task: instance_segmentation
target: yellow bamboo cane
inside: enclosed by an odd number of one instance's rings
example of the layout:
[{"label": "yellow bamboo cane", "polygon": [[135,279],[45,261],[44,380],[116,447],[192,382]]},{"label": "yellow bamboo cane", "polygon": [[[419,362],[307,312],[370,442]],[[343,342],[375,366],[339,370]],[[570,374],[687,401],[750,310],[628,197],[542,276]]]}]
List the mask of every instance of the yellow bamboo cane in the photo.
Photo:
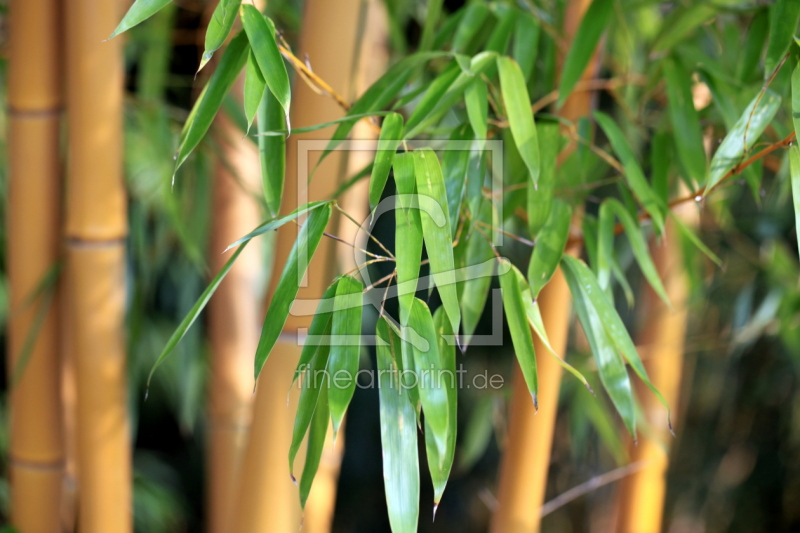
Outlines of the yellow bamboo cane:
[{"label": "yellow bamboo cane", "polygon": [[[287,407],[287,392],[300,352],[296,332],[310,324],[310,316],[290,316],[284,328],[285,336],[274,348],[260,375],[255,401],[251,431],[245,454],[230,531],[261,533],[296,533],[301,520],[297,490],[291,482],[287,464],[297,392],[293,391],[291,404]],[[315,73],[346,95],[350,84],[360,0],[344,0],[337,2],[310,0],[305,3],[299,56],[308,55]],[[315,172],[313,187],[308,187],[308,175],[297,175],[301,156],[313,169],[318,155],[297,149],[301,140],[328,139],[332,132],[331,128],[309,134],[290,136],[287,143],[287,168],[282,212],[288,213],[301,202],[329,197],[341,180],[342,152],[334,152]],[[319,95],[298,81],[293,95],[292,110],[292,125],[301,126],[333,120],[342,116],[343,112],[332,99]],[[298,292],[298,299],[319,298],[334,276],[335,252],[332,241],[324,238],[308,268],[307,285]],[[288,226],[279,230],[275,250],[275,263],[279,268],[284,264],[297,235],[297,227]],[[336,227],[337,221],[334,217],[330,227]]]},{"label": "yellow bamboo cane", "polygon": [[97,0],[66,0],[67,48],[67,99],[69,154],[66,212],[67,304],[71,328],[71,351],[74,358],[78,392],[77,419],[79,480],[79,530],[84,533],[126,533],[132,530],[130,435],[127,408],[124,328],[125,290],[125,238],[127,234],[126,197],[122,172],[122,110],[123,68],[120,39],[102,42],[118,23],[121,14],[120,3]]},{"label": "yellow bamboo cane", "polygon": [[59,139],[62,99],[60,62],[59,2],[55,0],[16,0],[10,7],[10,74],[9,78],[10,158],[8,220],[8,269],[11,313],[9,328],[10,423],[9,470],[11,485],[11,522],[21,533],[52,532],[59,530],[64,455],[61,400],[58,313],[52,297],[56,287],[51,285],[41,292],[58,261],[60,236],[60,174]]},{"label": "yellow bamboo cane", "polygon": [[[502,461],[498,486],[498,505],[493,514],[491,532],[496,533],[532,533],[540,531],[540,508],[544,503],[562,370],[557,361],[546,354],[547,348],[535,337],[535,352],[543,355],[536,358],[539,380],[539,411],[535,410],[519,367],[515,365],[508,438]],[[542,292],[538,299],[545,327],[552,346],[557,353],[564,354],[567,345],[570,314],[570,291],[559,269]],[[591,92],[575,92],[565,103],[559,114],[572,120],[589,113],[592,101]],[[564,26],[567,43],[571,41],[591,0],[571,0],[567,6]],[[594,75],[595,68],[593,59],[580,79],[588,79]],[[576,248],[568,253],[578,253]]]},{"label": "yellow bamboo cane", "polygon": [[[688,316],[686,302],[688,295],[688,283],[684,269],[680,244],[674,223],[668,223],[663,243],[651,245],[652,256],[673,307],[669,310],[649,287],[645,290],[643,301],[646,319],[641,326],[639,343],[643,351],[644,363],[652,381],[676,413],[681,384],[685,336]],[[657,533],[661,531],[671,435],[663,406],[641,383],[637,383],[637,392],[645,417],[651,425],[651,432],[641,435],[638,445],[630,449],[631,462],[640,462],[645,466],[621,482],[618,495],[618,532],[623,533]],[[684,219],[697,217],[694,205],[681,206],[676,214]]]}]

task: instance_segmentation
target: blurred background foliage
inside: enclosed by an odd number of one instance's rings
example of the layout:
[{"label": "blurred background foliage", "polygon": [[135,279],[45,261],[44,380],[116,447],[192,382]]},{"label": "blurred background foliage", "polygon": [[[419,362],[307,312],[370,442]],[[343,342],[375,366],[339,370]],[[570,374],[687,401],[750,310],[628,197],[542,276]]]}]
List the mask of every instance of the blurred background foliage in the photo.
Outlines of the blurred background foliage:
[{"label": "blurred background foliage", "polygon": [[[685,376],[670,466],[665,532],[701,532],[791,531],[800,526],[800,302],[798,254],[786,156],[779,152],[721,190],[701,216],[701,237],[724,262],[718,269],[691,250],[686,254],[692,289]],[[202,531],[204,487],[204,402],[208,348],[202,322],[193,328],[155,377],[150,401],[143,402],[145,376],[167,339],[202,291],[210,274],[207,266],[211,173],[220,153],[211,135],[181,169],[172,188],[173,152],[181,126],[210,68],[193,77],[203,48],[204,27],[216,2],[179,0],[126,36],[127,90],[125,117],[125,165],[130,198],[128,344],[130,395],[135,444],[134,510],[136,532]],[[761,86],[768,2],[728,0],[714,3],[715,9],[676,50],[681,58],[697,67],[715,102],[699,111],[702,125],[731,124]],[[493,506],[498,464],[505,440],[507,386],[498,391],[466,389],[459,396],[459,437],[456,466],[434,526],[424,518],[419,531],[485,532]],[[551,497],[627,463],[627,438],[607,398],[578,394],[581,385],[567,378],[563,385],[548,488]],[[377,389],[357,389],[350,410],[333,530],[339,532],[388,532],[382,481]],[[633,72],[652,78],[644,42],[652,42],[675,3],[619,0],[606,42],[602,78]],[[545,531],[606,531],[613,511],[614,485],[609,483],[556,510],[543,523]],[[617,120],[630,130],[653,128],[662,113],[639,105],[652,86],[631,83],[613,94],[601,93],[599,108],[617,108]],[[418,46],[426,3],[416,0],[386,0],[390,18],[390,43],[399,57]],[[474,346],[461,361],[470,373],[499,373],[510,383],[513,355],[508,341],[503,351]],[[548,32],[541,33],[536,71],[529,88],[534,102],[554,88],[556,43]],[[302,0],[270,0],[268,11],[289,43],[297,41]],[[0,211],[6,198],[6,62],[0,59]],[[559,0],[519,0],[548,26],[557,29],[563,6]],[[585,342],[575,330],[568,357],[591,379],[595,375]],[[609,175],[607,167],[589,161],[576,171],[586,183]],[[788,133],[786,101],[768,138],[779,139]],[[0,330],[9,314],[5,276],[0,270]],[[587,212],[596,211],[596,198],[617,190],[612,182],[587,195]],[[790,68],[783,68],[771,85],[778,93],[787,94]],[[635,295],[643,284],[637,269],[621,257]],[[0,401],[0,452],[6,449],[4,402]],[[5,44],[7,1],[0,3],[0,37]],[[620,309],[636,335],[636,306]],[[386,244],[393,240],[393,221],[375,233]],[[458,17],[464,1],[447,0],[444,11]],[[6,515],[8,491],[4,480],[0,487],[0,513]],[[492,332],[492,317],[486,312],[477,333]],[[0,217],[0,256],[4,255],[5,225]],[[422,501],[431,501],[430,485],[422,483]],[[495,2],[495,13],[514,6],[511,2]],[[710,131],[712,143],[722,139],[724,131]],[[490,31],[495,19],[488,16],[485,31]],[[9,380],[0,364],[4,390]],[[514,258],[513,244],[502,251]],[[619,288],[618,303],[627,299]]]}]

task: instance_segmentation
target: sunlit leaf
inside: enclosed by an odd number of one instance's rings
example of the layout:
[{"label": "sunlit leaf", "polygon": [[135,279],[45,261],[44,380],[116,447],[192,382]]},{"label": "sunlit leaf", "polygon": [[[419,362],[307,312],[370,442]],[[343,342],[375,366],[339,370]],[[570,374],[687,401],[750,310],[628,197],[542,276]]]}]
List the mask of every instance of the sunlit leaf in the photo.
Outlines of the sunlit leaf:
[{"label": "sunlit leaf", "polygon": [[248,57],[245,74],[243,103],[247,124],[246,135],[248,134],[253,121],[255,118],[260,104],[264,96],[266,87],[266,83],[251,49]]},{"label": "sunlit leaf", "polygon": [[[306,337],[291,385],[292,387],[303,373],[311,364],[313,359],[322,348],[329,345],[329,340],[320,337],[330,334],[330,326],[336,292],[338,284],[340,278],[337,278],[325,291],[318,305],[307,332]],[[324,359],[327,361],[327,354]]]},{"label": "sunlit leaf", "polygon": [[136,0],[112,34],[107,39],[111,39],[120,34],[137,25],[155,14],[172,1],[170,0]]},{"label": "sunlit leaf", "polygon": [[774,117],[780,107],[781,97],[771,90],[767,89],[763,94],[759,93],[747,107],[735,125],[727,134],[715,153],[710,164],[710,174],[703,195],[707,195],[734,167],[742,162],[746,154],[753,146]]},{"label": "sunlit leaf", "polygon": [[[516,356],[536,410],[538,410],[538,376],[532,334],[528,322],[522,297],[523,288],[519,286],[519,279],[516,268],[512,264],[510,269],[500,276],[500,283],[503,294],[503,305]],[[504,262],[510,265],[506,260],[501,260],[501,264]]]},{"label": "sunlit leaf", "polygon": [[329,205],[331,201],[317,201],[315,202],[310,202],[299,207],[289,214],[283,217],[273,219],[264,223],[243,237],[228,246],[225,251],[229,250],[234,247],[247,242],[252,239],[269,231],[275,230],[289,222],[293,221],[302,216],[316,209],[325,205]]},{"label": "sunlit leaf", "polygon": [[485,83],[481,78],[476,78],[467,87],[465,93],[465,100],[469,121],[476,138],[481,141],[487,139],[488,100],[488,91]]},{"label": "sunlit leaf", "polygon": [[769,14],[770,25],[769,32],[769,41],[765,58],[764,79],[768,80],[788,51],[793,41],[800,19],[800,2],[793,0],[778,0],[770,7]]},{"label": "sunlit leaf", "polygon": [[223,45],[229,34],[235,21],[241,4],[241,0],[220,0],[216,7],[208,24],[205,37],[205,46],[198,72],[209,62],[215,52]]},{"label": "sunlit leaf", "polygon": [[538,184],[540,172],[540,157],[537,133],[525,80],[519,66],[513,59],[506,57],[499,57],[497,60],[502,94],[511,131],[519,152],[529,171],[534,188]]},{"label": "sunlit leaf", "polygon": [[549,282],[558,266],[569,236],[570,223],[572,215],[572,211],[569,205],[559,199],[553,201],[549,216],[546,223],[539,233],[533,250],[528,270],[528,281],[531,287],[533,298],[537,298],[542,288]]},{"label": "sunlit leaf", "polygon": [[594,53],[601,36],[606,28],[613,10],[614,0],[593,0],[589,6],[576,32],[563,66],[559,88],[559,95],[557,107],[561,107],[574,88],[587,66]]},{"label": "sunlit leaf", "polygon": [[691,89],[691,78],[678,62],[671,59],[666,59],[663,64],[668,100],[668,108],[678,154],[684,167],[692,181],[696,184],[704,183],[707,170],[707,166],[699,118],[693,104]]},{"label": "sunlit leaf", "polygon": [[227,46],[217,67],[195,103],[181,133],[176,159],[175,173],[205,135],[214,119],[226,95],[233,85],[239,73],[245,64],[249,48],[247,37],[244,32],[239,32]]},{"label": "sunlit leaf", "polygon": [[389,519],[393,533],[413,533],[417,531],[419,511],[419,466],[417,448],[417,433],[415,408],[409,396],[408,390],[401,381],[400,374],[403,370],[399,337],[387,323],[385,317],[380,317],[376,326],[377,339],[377,361],[379,385],[381,441],[384,483]]},{"label": "sunlit leaf", "polygon": [[268,308],[255,356],[255,375],[256,379],[281,333],[289,312],[309,263],[318,245],[331,214],[332,208],[328,202],[323,205],[311,211],[299,234],[297,239],[290,252]]},{"label": "sunlit leaf", "polygon": [[394,162],[394,176],[397,193],[395,215],[395,223],[396,261],[398,292],[398,300],[400,312],[400,323],[404,326],[408,324],[408,319],[417,288],[423,244],[422,224],[417,199],[414,194],[416,189],[414,157],[410,152],[395,155]]},{"label": "sunlit leaf", "polygon": [[332,336],[328,372],[332,380],[332,386],[329,391],[329,403],[334,435],[337,434],[345,413],[354,393],[360,358],[360,341],[363,293],[363,284],[348,275],[339,280],[333,307],[331,332]]},{"label": "sunlit leaf", "polygon": [[378,148],[373,165],[373,169],[370,181],[369,194],[369,200],[371,211],[375,208],[380,201],[387,180],[394,156],[401,139],[401,135],[403,127],[403,117],[397,113],[391,113],[384,119],[381,130],[378,143]]},{"label": "sunlit leaf", "polygon": [[560,137],[558,124],[553,122],[541,122],[538,126],[538,137],[540,157],[540,174],[538,188],[527,187],[527,205],[528,227],[532,238],[536,239],[540,231],[548,219],[553,201],[553,196],[556,180],[556,162],[559,150],[559,143]]}]

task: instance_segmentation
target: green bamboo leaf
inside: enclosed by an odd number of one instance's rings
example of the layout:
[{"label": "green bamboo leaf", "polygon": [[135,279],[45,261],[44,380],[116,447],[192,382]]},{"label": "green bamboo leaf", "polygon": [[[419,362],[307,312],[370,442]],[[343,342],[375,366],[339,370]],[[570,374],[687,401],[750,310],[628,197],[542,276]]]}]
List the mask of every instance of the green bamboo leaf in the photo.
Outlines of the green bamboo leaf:
[{"label": "green bamboo leaf", "polygon": [[239,32],[228,45],[217,67],[195,103],[183,128],[180,138],[173,179],[178,169],[206,134],[222,103],[225,96],[231,88],[241,70],[245,64],[249,47],[247,37],[244,32]]},{"label": "green bamboo leaf", "polygon": [[745,155],[754,145],[763,132],[770,123],[780,107],[781,97],[770,89],[766,89],[763,93],[759,93],[747,107],[739,119],[720,144],[711,161],[709,179],[703,192],[703,196],[707,195],[734,167],[742,162]]},{"label": "green bamboo leaf", "polygon": [[331,214],[332,208],[329,202],[319,208],[312,210],[302,228],[285,264],[268,309],[257,348],[255,359],[255,378],[257,379],[263,366],[270,354],[285,324],[287,317],[311,258],[315,252]]},{"label": "green bamboo leaf", "polygon": [[540,32],[540,27],[538,21],[530,14],[526,12],[522,12],[517,16],[514,32],[514,38],[512,46],[512,56],[519,65],[525,80],[529,80],[535,66],[539,44]]},{"label": "green bamboo leaf", "polygon": [[266,82],[263,76],[252,51],[252,49],[248,55],[245,73],[243,106],[247,123],[245,135],[248,135],[252,123],[255,118],[266,89]]},{"label": "green bamboo leaf", "polygon": [[145,399],[147,399],[150,383],[154,373],[157,368],[167,357],[184,337],[222,281],[228,273],[247,243],[243,242],[203,292],[171,336],[161,353],[152,367],[148,376],[146,386]]},{"label": "green bamboo leaf", "polygon": [[[488,124],[488,92],[486,84],[482,79],[476,77],[467,87],[465,93],[465,101],[470,124],[476,139],[482,141],[487,138]],[[481,141],[480,146],[484,145]]]},{"label": "green bamboo leaf", "polygon": [[800,20],[800,2],[793,0],[778,0],[770,7],[769,14],[770,25],[769,34],[769,41],[765,58],[764,79],[768,80],[789,50]]},{"label": "green bamboo leaf", "polygon": [[462,71],[457,63],[453,61],[432,82],[407,120],[403,130],[403,138],[410,137],[410,132],[413,132],[423,121],[429,117],[432,111],[458,77],[462,75]]},{"label": "green bamboo leaf", "polygon": [[345,413],[354,393],[359,364],[361,345],[360,340],[362,317],[363,284],[348,275],[339,280],[333,305],[332,319],[332,343],[328,368],[328,372],[332,380],[332,386],[329,391],[329,404],[335,439]]},{"label": "green bamboo leaf", "polygon": [[291,90],[288,75],[275,38],[275,30],[271,20],[265,17],[252,4],[245,4],[240,7],[240,17],[249,42],[268,87],[283,108],[287,126],[290,130],[289,114],[291,99]]},{"label": "green bamboo leaf", "polygon": [[704,183],[707,171],[707,163],[703,144],[702,133],[698,114],[694,107],[690,83],[692,79],[689,75],[677,61],[668,58],[664,62],[664,76],[666,80],[668,103],[668,108],[678,154],[691,182],[697,184]]},{"label": "green bamboo leaf", "polygon": [[135,26],[152,16],[169,4],[171,0],[136,0],[112,34],[107,38],[109,40]]},{"label": "green bamboo leaf", "polygon": [[215,9],[209,22],[206,30],[204,52],[202,56],[198,72],[209,62],[213,55],[225,42],[232,28],[241,4],[241,0],[220,0]]},{"label": "green bamboo leaf", "polygon": [[[446,191],[450,221],[451,237],[455,239],[455,234],[458,228],[462,200],[464,195],[472,150],[454,149],[452,150],[444,150],[442,157],[442,169]],[[472,132],[467,124],[463,124],[460,128],[456,128],[450,136],[450,141],[461,142],[472,140]]]},{"label": "green bamboo leaf", "polygon": [[459,330],[460,314],[455,275],[449,212],[443,175],[437,156],[432,150],[426,148],[414,152],[415,175],[420,207],[420,219],[422,226],[424,240],[429,259],[431,272],[443,305],[448,315],[454,332]]},{"label": "green bamboo leaf", "polygon": [[673,48],[697,28],[705,23],[717,13],[718,7],[714,2],[694,2],[685,6],[680,6],[673,11],[661,27],[660,31],[653,44],[652,51],[657,54]]},{"label": "green bamboo leaf", "polygon": [[559,86],[558,109],[562,106],[574,88],[587,66],[597,46],[601,36],[608,25],[613,10],[614,0],[594,0],[587,9],[576,33],[565,60]]},{"label": "green bamboo leaf", "polygon": [[415,179],[414,157],[412,153],[404,153],[395,155],[394,162],[394,176],[397,192],[395,214],[395,242],[399,244],[396,248],[396,261],[398,296],[400,315],[400,323],[406,327],[414,300],[418,282],[423,243],[423,236],[419,208],[415,194]]},{"label": "green bamboo leaf", "polygon": [[604,328],[610,340],[639,377],[664,406],[667,411],[670,431],[672,430],[670,419],[670,409],[665,399],[652,383],[643,365],[633,342],[614,306],[609,302],[600,288],[596,278],[592,272],[583,262],[578,259],[565,255],[562,261],[562,265],[566,266],[565,272],[569,269],[568,283],[571,276],[573,283],[577,281]]},{"label": "green bamboo leaf", "polygon": [[519,284],[519,279],[522,275],[517,276],[517,269],[503,258],[500,263],[510,265],[510,269],[500,276],[500,283],[503,294],[503,303],[507,321],[513,344],[515,353],[536,410],[538,411],[538,376],[532,334],[528,322],[522,295],[522,288]]},{"label": "green bamboo leaf", "polygon": [[[760,9],[752,18],[748,30],[743,52],[741,54],[741,60],[737,65],[737,76],[741,82],[749,82],[753,81],[761,59],[764,46],[768,39],[769,23],[769,9]],[[766,69],[765,74],[772,71]]]},{"label": "green bamboo leaf", "polygon": [[425,23],[424,23],[422,35],[420,39],[419,50],[423,52],[430,50],[436,36],[436,26],[438,23],[441,16],[443,0],[428,0],[427,5]]},{"label": "green bamboo leaf", "polygon": [[434,314],[433,318],[441,361],[442,374],[437,381],[437,386],[444,388],[447,395],[448,407],[448,427],[446,451],[444,456],[440,456],[438,448],[432,436],[433,432],[429,427],[426,416],[425,425],[426,454],[434,488],[434,517],[447,483],[452,467],[455,453],[457,426],[457,382],[455,345],[447,343],[447,338],[453,338],[453,333],[444,310],[440,306]]},{"label": "green bamboo leaf", "polygon": [[800,139],[800,61],[793,68],[791,77],[792,119],[795,132],[796,138]]},{"label": "green bamboo leaf", "polygon": [[800,148],[799,150],[796,144],[790,148],[789,154],[790,160],[791,188],[792,188],[793,201],[796,223],[796,230],[798,242],[800,246]]},{"label": "green bamboo leaf", "polygon": [[325,291],[322,298],[319,303],[308,330],[307,334],[295,372],[292,382],[290,387],[293,386],[303,373],[311,364],[313,359],[321,348],[329,345],[328,340],[318,338],[322,336],[330,334],[330,326],[334,301],[338,284],[339,278],[337,278]]},{"label": "green bamboo leaf", "polygon": [[[322,391],[328,387],[328,377],[325,373],[330,353],[330,347],[324,340],[321,345],[316,345],[309,352],[312,356],[308,362],[298,365],[298,369],[295,373],[295,381],[302,376],[302,386],[293,428],[292,439],[289,452],[289,469],[292,480],[296,483],[294,472],[294,462],[303,440],[313,422],[314,416]],[[328,316],[323,328],[318,334],[327,335],[331,334],[330,313],[323,313]],[[303,349],[305,355],[307,344]],[[330,411],[326,405],[325,410]]]},{"label": "green bamboo leaf", "polygon": [[488,7],[482,3],[476,2],[470,4],[465,8],[465,12],[459,23],[452,41],[452,51],[459,53],[467,53],[468,48],[479,31],[483,26],[485,22],[491,15]]},{"label": "green bamboo leaf", "polygon": [[611,117],[597,110],[594,114],[598,123],[606,134],[614,150],[619,157],[624,168],[626,181],[646,212],[649,213],[659,234],[663,234],[664,228],[664,216],[663,211],[665,207],[650,187],[636,158],[622,131]]},{"label": "green bamboo leaf", "polygon": [[608,198],[602,203],[599,212],[598,247],[597,255],[598,267],[598,282],[602,290],[608,290],[610,286],[611,263],[614,254],[615,216],[619,218],[630,243],[632,251],[643,274],[653,289],[665,303],[669,307],[671,307],[668,296],[659,276],[658,272],[650,256],[647,245],[638,222],[619,201],[613,198]]},{"label": "green bamboo leaf", "polygon": [[285,119],[282,108],[271,92],[265,90],[257,112],[258,146],[261,166],[262,184],[268,210],[272,216],[277,216],[280,211],[284,186],[286,157],[286,136],[264,136],[265,132],[285,127]]},{"label": "green bamboo leaf", "polygon": [[439,382],[443,374],[442,358],[439,352],[438,341],[433,319],[428,306],[421,299],[415,299],[409,319],[409,327],[404,330],[404,337],[414,335],[415,339],[407,339],[413,359],[413,366],[417,380],[417,390],[425,417],[427,432],[431,434],[440,458],[447,457],[447,442],[450,424],[449,417],[449,401],[446,389],[440,386]]},{"label": "green bamboo leaf", "polygon": [[498,57],[497,62],[499,72],[502,96],[505,103],[507,117],[514,140],[519,152],[529,171],[535,189],[538,185],[540,170],[540,157],[537,133],[525,80],[519,66],[513,59],[506,57]]},{"label": "green bamboo leaf", "polygon": [[501,3],[497,3],[492,7],[495,7],[495,16],[499,19],[488,39],[486,46],[486,51],[494,52],[500,55],[505,55],[519,11]]},{"label": "green bamboo leaf", "polygon": [[[464,282],[460,301],[463,333],[462,342],[463,346],[468,346],[483,312],[491,284],[494,267],[494,254],[489,243],[481,234],[474,232],[468,241],[466,253],[465,266],[470,270],[471,274]],[[479,212],[474,220],[494,227],[498,226],[497,215],[493,205],[488,199],[484,199]]]},{"label": "green bamboo leaf", "polygon": [[610,335],[604,327],[601,316],[596,308],[595,299],[605,297],[597,284],[585,284],[583,279],[588,276],[593,277],[592,273],[581,261],[570,256],[564,256],[562,263],[564,274],[571,292],[573,304],[597,363],[598,371],[603,385],[631,435],[636,439],[636,425],[633,392],[624,361],[615,347]]},{"label": "green bamboo leaf", "polygon": [[329,205],[331,201],[317,201],[310,202],[299,207],[289,214],[283,217],[275,218],[264,223],[243,237],[228,246],[223,253],[241,244],[245,243],[258,236],[270,231],[276,230],[287,223],[295,220],[301,216],[307,214],[316,209],[325,205]]},{"label": "green bamboo leaf", "polygon": [[310,492],[313,481],[318,469],[324,447],[325,440],[327,432],[329,413],[329,387],[323,378],[323,384],[321,388],[309,430],[308,443],[302,476],[300,483],[300,496],[301,508],[304,509]]},{"label": "green bamboo leaf", "polygon": [[[291,131],[287,129],[279,129],[269,130],[259,134],[256,136],[286,136],[292,133],[296,134],[314,132],[328,127],[334,125],[340,125],[352,120],[358,120],[371,117],[386,116],[391,112],[381,111],[375,111],[367,113],[343,117],[330,121],[293,129]],[[276,99],[276,105],[280,105]],[[265,94],[271,95],[270,92]]]},{"label": "green bamboo leaf", "polygon": [[373,170],[370,180],[369,193],[370,209],[374,210],[381,198],[397,148],[401,140],[401,134],[403,127],[403,117],[397,113],[390,113],[384,120],[382,125],[378,143],[378,148],[373,165]]},{"label": "green bamboo leaf", "polygon": [[538,188],[527,187],[527,204],[528,226],[532,238],[536,239],[540,231],[547,221],[550,214],[556,180],[556,162],[559,151],[560,136],[558,123],[552,122],[541,122],[538,126],[538,136],[540,156],[540,175]]},{"label": "green bamboo leaf", "polygon": [[693,230],[686,225],[679,217],[670,212],[669,214],[673,222],[683,237],[689,241],[713,262],[718,266],[722,267],[722,260],[708,248],[696,234]]},{"label": "green bamboo leaf", "polygon": [[[669,177],[670,175],[671,149],[671,137],[665,130],[660,130],[654,136],[652,142],[651,160],[652,186],[653,190],[656,195],[664,204],[668,204],[670,189]],[[693,186],[695,184],[687,183],[687,185]]]},{"label": "green bamboo leaf", "polygon": [[401,379],[402,366],[398,366],[402,359],[400,352],[400,339],[388,324],[385,317],[380,317],[376,326],[377,340],[377,361],[379,384],[381,440],[384,482],[389,519],[393,533],[416,533],[419,514],[419,463],[417,448],[416,412],[408,391]]},{"label": "green bamboo leaf", "polygon": [[537,298],[541,290],[551,279],[558,265],[568,240],[572,211],[570,206],[561,200],[555,199],[552,204],[551,211],[546,223],[539,233],[532,254],[528,270],[528,280],[531,286],[533,298]]}]

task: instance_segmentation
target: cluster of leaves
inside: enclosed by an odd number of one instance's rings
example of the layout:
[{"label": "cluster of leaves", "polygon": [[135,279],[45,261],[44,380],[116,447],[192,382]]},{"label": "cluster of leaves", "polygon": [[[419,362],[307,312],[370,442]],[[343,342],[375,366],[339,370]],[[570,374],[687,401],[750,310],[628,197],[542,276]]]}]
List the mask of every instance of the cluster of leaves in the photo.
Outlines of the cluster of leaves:
[{"label": "cluster of leaves", "polygon": [[[536,298],[560,266],[567,281],[578,317],[593,353],[601,383],[630,433],[636,435],[636,406],[627,366],[657,394],[614,303],[612,278],[632,298],[614,241],[620,233],[648,284],[666,301],[667,297],[649,253],[643,228],[661,237],[670,222],[685,240],[716,262],[720,261],[670,209],[674,204],[703,199],[741,173],[757,192],[760,155],[749,156],[766,129],[786,134],[767,151],[790,144],[792,129],[773,121],[781,108],[780,90],[769,89],[788,57],[795,65],[797,50],[789,50],[800,13],[798,3],[784,0],[754,14],[753,28],[759,30],[738,84],[747,101],[725,88],[724,75],[707,61],[702,39],[689,40],[705,23],[741,6],[735,0],[677,6],[641,40],[647,45],[642,77],[634,84],[630,64],[610,68],[620,85],[630,89],[618,118],[599,111],[573,121],[540,110],[554,103],[556,112],[575,91],[586,91],[580,80],[605,34],[613,47],[633,33],[615,0],[595,0],[585,15],[566,56],[556,89],[555,58],[563,37],[556,30],[562,2],[551,15],[528,3],[522,8],[502,2],[474,2],[445,17],[441,0],[430,0],[418,51],[399,60],[346,110],[322,158],[348,137],[356,121],[384,117],[374,164],[361,175],[370,177],[370,206],[376,212],[391,174],[396,187],[396,239],[404,245],[373,260],[395,262],[391,278],[400,307],[397,319],[382,312],[376,327],[384,469],[390,521],[395,532],[415,530],[418,519],[419,465],[416,451],[417,427],[422,427],[437,506],[452,468],[455,447],[457,392],[454,381],[433,379],[455,369],[455,345],[468,346],[486,302],[492,276],[498,275],[512,342],[534,405],[538,391],[534,334],[565,367],[588,386],[586,379],[550,347]],[[176,171],[203,139],[239,73],[245,69],[244,110],[248,131],[255,118],[261,156],[265,202],[274,217],[231,245],[235,251],[172,336],[153,369],[164,360],[185,335],[249,240],[305,216],[305,221],[276,285],[255,356],[256,378],[278,339],[306,268],[337,205],[335,200],[307,203],[283,218],[277,215],[281,206],[291,93],[284,57],[297,64],[268,17],[238,0],[220,0],[209,25],[201,68],[228,42],[215,69],[183,127],[176,158]],[[329,419],[337,433],[354,391],[359,358],[362,308],[375,283],[366,288],[360,276],[347,274],[336,278],[327,290],[309,329],[309,339],[328,338],[334,342],[306,342],[295,377],[303,382],[289,460],[290,471],[303,440],[309,443],[299,491],[304,505],[319,463]],[[533,245],[526,275],[494,246],[500,234]],[[150,17],[170,0],[137,0],[111,37]],[[432,311],[415,293],[426,288],[419,275],[424,249],[441,306]],[[588,191],[598,189],[609,172],[615,173],[617,197],[606,196],[595,213],[585,211]],[[704,145],[702,123],[721,124],[728,132],[709,162]],[[630,103],[654,108],[656,126],[637,124],[624,114]],[[503,173],[493,173],[495,155],[484,147],[492,137],[505,140]],[[429,139],[441,136],[471,145],[471,150],[444,150],[440,158]],[[711,92],[714,105],[697,110],[692,100],[698,78]],[[649,140],[649,179],[642,162],[633,133]],[[767,34],[764,74],[753,91],[752,74],[762,54]],[[638,7],[641,19],[655,20],[662,16],[656,3]],[[793,181],[800,180],[800,150],[791,149]],[[349,377],[333,385],[316,379],[320,371]],[[567,250],[583,241],[589,265]],[[673,198],[676,173],[690,194]],[[599,148],[593,134],[595,123],[611,148]],[[793,117],[800,113],[800,98],[794,93]],[[237,19],[244,28],[227,40]],[[413,385],[405,381],[408,369],[416,375]],[[795,68],[794,84],[800,89],[800,72]],[[331,123],[294,130],[312,131]],[[410,151],[411,140],[423,146]]]}]

